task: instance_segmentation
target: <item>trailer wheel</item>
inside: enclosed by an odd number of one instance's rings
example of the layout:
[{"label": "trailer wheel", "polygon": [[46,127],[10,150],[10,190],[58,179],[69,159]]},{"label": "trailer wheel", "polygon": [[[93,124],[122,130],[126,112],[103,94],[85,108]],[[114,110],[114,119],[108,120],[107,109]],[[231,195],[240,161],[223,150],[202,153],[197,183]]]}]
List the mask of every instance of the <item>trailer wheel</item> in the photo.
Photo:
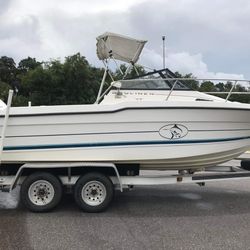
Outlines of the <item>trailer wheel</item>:
[{"label": "trailer wheel", "polygon": [[249,159],[247,160],[242,160],[241,163],[241,167],[246,170],[250,171],[250,160]]},{"label": "trailer wheel", "polygon": [[99,212],[104,211],[108,207],[111,202],[113,198],[114,194],[113,184],[109,178],[102,174],[98,173],[89,173],[81,177],[80,177],[75,186],[74,193],[75,200],[78,205],[83,211],[88,212]]},{"label": "trailer wheel", "polygon": [[53,175],[49,173],[41,172],[36,173],[32,174],[26,178],[22,184],[20,193],[21,197],[21,200],[25,207],[34,212],[46,212],[51,210],[57,206],[61,199],[62,195],[62,186],[58,178]]}]

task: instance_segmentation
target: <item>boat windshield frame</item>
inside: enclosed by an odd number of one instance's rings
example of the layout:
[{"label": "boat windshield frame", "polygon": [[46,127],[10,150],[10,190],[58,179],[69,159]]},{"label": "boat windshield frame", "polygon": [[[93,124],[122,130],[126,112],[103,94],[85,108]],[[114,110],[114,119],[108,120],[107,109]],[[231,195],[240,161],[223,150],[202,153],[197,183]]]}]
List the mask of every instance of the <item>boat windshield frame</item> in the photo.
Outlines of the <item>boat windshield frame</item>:
[{"label": "boat windshield frame", "polygon": [[136,78],[138,79],[120,80],[113,83],[113,88],[116,88],[116,83],[120,85],[119,89],[122,90],[149,90],[170,91],[171,89],[185,91],[192,91],[192,88],[191,88],[184,83],[178,80],[166,79],[160,78],[140,79]]}]

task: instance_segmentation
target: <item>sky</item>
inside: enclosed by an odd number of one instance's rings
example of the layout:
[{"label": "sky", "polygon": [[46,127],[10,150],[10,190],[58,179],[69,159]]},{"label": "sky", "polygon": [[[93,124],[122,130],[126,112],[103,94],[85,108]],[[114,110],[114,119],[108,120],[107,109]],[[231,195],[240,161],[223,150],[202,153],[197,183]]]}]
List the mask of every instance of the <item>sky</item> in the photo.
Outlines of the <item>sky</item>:
[{"label": "sky", "polygon": [[200,78],[221,78],[250,79],[249,61],[250,57],[250,0],[244,0],[153,0],[38,0],[0,0],[0,56],[6,56],[13,57],[17,63],[22,59],[31,56],[43,61],[54,59],[63,59],[67,56],[80,52],[92,65],[102,66],[96,55],[96,37],[107,31],[117,33],[144,40],[148,40],[141,57],[139,63],[154,68],[162,68],[162,36],[166,36],[166,66],[173,71],[178,71],[183,74],[190,73]]}]

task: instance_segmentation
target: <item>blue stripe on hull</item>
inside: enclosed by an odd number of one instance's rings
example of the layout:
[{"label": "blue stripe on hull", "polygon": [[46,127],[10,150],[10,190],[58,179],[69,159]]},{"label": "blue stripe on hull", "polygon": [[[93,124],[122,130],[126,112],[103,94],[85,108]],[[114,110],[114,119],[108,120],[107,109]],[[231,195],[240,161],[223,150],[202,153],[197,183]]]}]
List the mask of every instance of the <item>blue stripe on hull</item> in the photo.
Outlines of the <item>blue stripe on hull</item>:
[{"label": "blue stripe on hull", "polygon": [[[5,136],[5,138],[21,138],[40,137],[50,137],[67,136],[71,136],[90,135],[107,135],[126,134],[134,134],[153,133],[159,133],[159,130],[152,130],[148,131],[127,131],[105,132],[99,132],[93,133],[95,132],[83,133],[65,134],[37,134],[23,135]],[[206,130],[200,129],[198,130],[189,130],[189,132],[222,132],[229,131],[227,132],[236,131],[250,131],[250,129],[224,129]]]},{"label": "blue stripe on hull", "polygon": [[15,146],[7,146],[3,148],[4,151],[25,150],[46,149],[50,149],[71,148],[76,148],[97,147],[107,147],[126,146],[130,146],[151,145],[158,145],[179,144],[197,144],[206,143],[225,142],[243,140],[250,139],[250,135],[246,137],[225,138],[215,139],[191,140],[171,140],[165,141],[161,140],[153,141],[134,141],[112,142],[97,142],[91,143],[69,144],[59,144],[41,145],[37,145]]}]

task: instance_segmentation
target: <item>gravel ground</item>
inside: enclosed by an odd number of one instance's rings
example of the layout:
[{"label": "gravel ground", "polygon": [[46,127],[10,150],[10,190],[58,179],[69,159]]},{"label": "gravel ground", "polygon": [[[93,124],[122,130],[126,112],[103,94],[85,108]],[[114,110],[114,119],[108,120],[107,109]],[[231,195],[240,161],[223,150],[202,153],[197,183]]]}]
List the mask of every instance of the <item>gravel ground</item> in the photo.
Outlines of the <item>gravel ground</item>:
[{"label": "gravel ground", "polygon": [[81,212],[75,204],[71,195],[65,195],[59,207],[52,212],[43,214],[32,213],[27,211],[19,204],[19,187],[11,194],[0,192],[0,249],[23,249],[27,250],[32,249],[116,249],[199,249],[250,249],[250,180],[240,180],[209,183],[204,188],[194,184],[186,185],[173,185],[153,187],[142,187],[122,193],[117,193],[114,201],[108,211],[98,214],[89,214]]}]

